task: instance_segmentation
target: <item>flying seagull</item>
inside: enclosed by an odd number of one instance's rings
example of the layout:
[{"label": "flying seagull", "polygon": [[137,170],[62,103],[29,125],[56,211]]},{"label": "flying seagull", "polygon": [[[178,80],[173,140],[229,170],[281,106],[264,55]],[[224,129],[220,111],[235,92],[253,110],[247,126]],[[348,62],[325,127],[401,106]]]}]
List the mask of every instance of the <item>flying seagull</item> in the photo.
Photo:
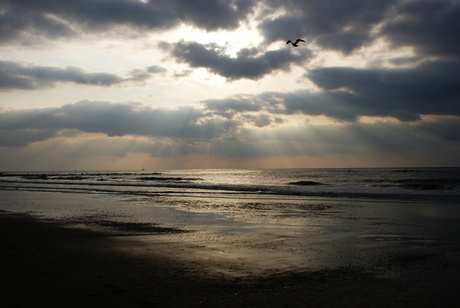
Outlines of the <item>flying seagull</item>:
[{"label": "flying seagull", "polygon": [[301,39],[298,39],[294,42],[293,42],[290,40],[289,40],[285,43],[287,44],[291,43],[294,47],[298,47],[298,43],[301,42],[305,42],[305,41]]}]

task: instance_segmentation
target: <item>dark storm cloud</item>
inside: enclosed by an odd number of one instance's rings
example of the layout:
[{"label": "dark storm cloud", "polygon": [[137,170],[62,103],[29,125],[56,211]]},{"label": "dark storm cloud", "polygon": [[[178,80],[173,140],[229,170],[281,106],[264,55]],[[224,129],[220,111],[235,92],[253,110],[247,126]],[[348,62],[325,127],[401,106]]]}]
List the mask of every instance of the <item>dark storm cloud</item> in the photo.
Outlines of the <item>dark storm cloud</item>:
[{"label": "dark storm cloud", "polygon": [[259,26],[267,42],[299,37],[311,41],[324,48],[350,53],[356,49],[367,44],[380,37],[386,38],[393,46],[400,47],[404,46],[413,47],[418,54],[426,56],[430,55],[456,57],[460,54],[460,43],[457,37],[460,30],[460,1],[456,0],[411,0],[407,1],[399,0],[380,1],[358,0],[347,1],[335,0],[270,0],[267,5],[273,10],[277,8],[282,9],[285,13],[262,21]]},{"label": "dark storm cloud", "polygon": [[256,95],[236,96],[230,98],[207,100],[202,102],[207,110],[230,119],[241,113],[262,112],[281,115],[302,114],[314,116],[323,115],[342,121],[354,122],[362,116],[392,117],[404,121],[412,121],[419,120],[421,115],[449,115],[460,116],[460,62],[427,62],[411,69],[357,69],[342,67],[321,68],[309,71],[308,76],[323,92],[312,92],[308,90],[300,90],[289,92],[267,92]]},{"label": "dark storm cloud", "polygon": [[21,1],[2,1],[0,3],[0,44],[7,42],[14,42],[19,39],[27,44],[34,43],[41,37],[56,38],[71,37],[76,34],[75,30],[65,21],[56,18],[39,9],[36,11],[26,6],[22,7]]},{"label": "dark storm cloud", "polygon": [[301,37],[309,41],[313,41],[323,48],[331,49],[349,53],[369,42],[373,39],[372,33],[373,27],[379,24],[383,20],[388,9],[392,7],[396,0],[383,1],[355,0],[348,1],[336,0],[290,0],[284,1],[273,0],[267,1],[271,7],[283,9],[286,13],[273,19],[268,19],[262,22],[259,27],[268,42],[272,42],[276,40],[284,40],[291,38]]},{"label": "dark storm cloud", "polygon": [[32,42],[40,37],[51,38],[67,37],[78,34],[82,31],[88,32],[106,30],[118,25],[150,30],[160,30],[170,28],[184,22],[206,30],[233,29],[239,25],[240,21],[245,20],[247,15],[251,10],[253,1],[231,0],[151,0],[146,2],[129,0],[81,0],[77,1],[31,0],[0,0],[0,42],[10,41],[18,39],[25,42]]},{"label": "dark storm cloud", "polygon": [[[189,107],[185,107],[173,110],[147,108],[136,104],[115,104],[104,102],[82,101],[77,103],[55,108],[5,112],[0,114],[0,133],[10,132],[14,136],[18,137],[15,143],[20,146],[33,141],[39,141],[48,138],[63,129],[79,130],[83,132],[102,133],[112,136],[139,135],[153,137],[186,138],[212,138],[219,135],[235,126],[235,122],[218,118],[205,118],[201,111]],[[11,138],[7,139],[1,139],[2,145],[12,144]]]},{"label": "dark storm cloud", "polygon": [[130,78],[122,78],[114,74],[102,72],[94,73],[89,73],[77,67],[71,67],[63,68],[25,64],[8,61],[0,61],[0,90],[23,89],[35,89],[51,87],[60,82],[71,82],[86,85],[109,86],[118,84],[129,81],[141,81],[150,78],[151,74],[165,72],[164,68],[157,66],[153,66],[143,69],[136,69],[132,71]]},{"label": "dark storm cloud", "polygon": [[419,54],[426,55],[448,56],[458,58],[460,54],[460,40],[458,40],[458,34],[460,31],[460,1],[456,0],[442,0],[436,1],[424,0],[402,2],[402,5],[398,7],[394,17],[381,29],[381,34],[385,36],[394,46],[407,46],[414,47]]},{"label": "dark storm cloud", "polygon": [[417,120],[421,114],[444,115],[460,115],[460,62],[426,62],[412,69],[379,69],[327,68],[312,70],[308,73],[308,77],[317,85],[340,100],[342,105],[346,107],[356,115],[390,116],[403,120]]},{"label": "dark storm cloud", "polygon": [[235,58],[224,53],[225,50],[215,44],[207,44],[205,45],[194,42],[179,42],[172,47],[163,44],[163,48],[170,48],[171,55],[179,61],[185,63],[195,68],[205,68],[214,73],[231,80],[241,79],[243,78],[256,80],[277,70],[288,70],[291,64],[303,61],[309,54],[308,50],[303,50],[303,54],[293,52],[289,49],[283,49],[267,51],[260,53],[256,48],[246,48],[239,51]]},{"label": "dark storm cloud", "polygon": [[58,68],[54,67],[26,65],[8,61],[0,61],[0,89],[34,89],[38,88],[51,87],[57,82],[72,82],[80,84],[107,86],[122,82],[123,79],[113,74],[107,73],[88,73],[76,67]]}]

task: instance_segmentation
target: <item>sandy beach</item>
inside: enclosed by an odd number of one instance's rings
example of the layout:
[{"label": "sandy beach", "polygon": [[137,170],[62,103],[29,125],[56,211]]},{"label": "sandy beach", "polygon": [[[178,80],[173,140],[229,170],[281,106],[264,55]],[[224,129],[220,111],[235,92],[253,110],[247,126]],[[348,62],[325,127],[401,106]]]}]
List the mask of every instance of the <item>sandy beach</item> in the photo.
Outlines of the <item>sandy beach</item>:
[{"label": "sandy beach", "polygon": [[[418,307],[456,307],[459,301],[460,269],[457,229],[448,229],[453,239],[443,242],[415,245],[413,238],[399,239],[393,242],[407,249],[395,248],[395,244],[380,246],[381,239],[371,238],[370,234],[352,235],[338,231],[325,235],[318,232],[316,238],[308,241],[312,246],[299,251],[298,238],[290,235],[299,233],[299,228],[281,234],[263,222],[254,223],[256,217],[251,218],[253,228],[248,228],[248,222],[234,217],[226,220],[222,216],[197,215],[202,220],[188,228],[166,223],[175,217],[164,218],[172,213],[177,216],[182,213],[156,208],[157,221],[140,221],[135,217],[119,217],[116,210],[106,211],[104,215],[65,215],[53,209],[53,216],[30,210],[42,204],[67,205],[85,205],[88,209],[111,205],[111,209],[127,207],[141,211],[147,210],[142,205],[117,202],[103,196],[79,196],[71,194],[2,191],[0,219],[3,303],[6,307],[53,306],[89,307],[107,305],[138,307],[267,307]],[[352,238],[367,242],[366,249],[359,248],[359,260],[338,263],[323,252],[338,244],[353,245]],[[209,224],[209,228],[200,229],[199,225]]]}]

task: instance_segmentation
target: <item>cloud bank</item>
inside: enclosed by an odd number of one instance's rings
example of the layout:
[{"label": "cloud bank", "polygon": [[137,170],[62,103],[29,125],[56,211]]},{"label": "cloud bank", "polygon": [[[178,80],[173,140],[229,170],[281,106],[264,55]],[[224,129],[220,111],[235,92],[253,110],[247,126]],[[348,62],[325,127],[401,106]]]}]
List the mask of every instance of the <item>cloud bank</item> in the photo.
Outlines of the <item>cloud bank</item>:
[{"label": "cloud bank", "polygon": [[[378,157],[390,157],[394,155],[412,156],[412,162],[426,162],[436,157],[441,158],[447,164],[453,164],[456,158],[451,152],[456,149],[452,142],[459,142],[458,130],[460,126],[460,118],[434,118],[412,124],[401,122],[393,122],[326,124],[292,124],[285,122],[279,122],[271,126],[259,125],[256,120],[248,125],[247,121],[224,118],[218,115],[210,116],[216,110],[208,109],[181,108],[171,110],[147,107],[138,104],[83,101],[56,108],[15,111],[0,114],[0,156],[4,157],[6,162],[13,161],[11,153],[30,156],[37,151],[51,150],[69,155],[75,155],[81,159],[89,159],[94,156],[123,157],[138,153],[147,153],[151,157],[172,159],[186,155],[206,156],[210,154],[222,160],[243,160],[266,159],[275,156],[307,157],[319,159],[329,156],[348,156],[359,155],[363,160]],[[263,116],[256,113],[258,121],[264,121]],[[415,153],[424,153],[422,157],[414,158]]]},{"label": "cloud bank", "polygon": [[382,22],[386,12],[394,6],[397,1],[361,1],[357,0],[349,1],[331,0],[327,1],[317,0],[304,1],[300,0],[279,1],[275,0],[269,0],[271,9],[282,9],[286,12],[280,15],[275,18],[267,19],[260,24],[260,28],[267,42],[272,42],[276,40],[282,40],[293,35],[297,37],[302,37],[315,42],[323,48],[337,50],[345,53],[349,53],[358,48],[368,43],[374,38],[372,31],[375,26]]},{"label": "cloud bank", "polygon": [[64,68],[18,63],[10,61],[0,61],[0,90],[24,89],[29,90],[54,87],[58,83],[64,83],[69,82],[84,85],[107,86],[117,85],[129,81],[143,81],[150,78],[151,74],[164,72],[165,69],[159,66],[151,66],[145,69],[136,69],[131,72],[131,76],[127,78],[123,78],[114,74],[102,72],[94,73],[89,73],[78,67],[68,67]]},{"label": "cloud bank", "polygon": [[[87,0],[75,1],[71,3],[64,1],[44,0],[39,2],[32,0],[1,0],[0,5],[0,42],[5,43],[18,40],[24,43],[33,43],[37,40],[78,36],[85,32],[99,32],[106,31],[115,26],[133,27],[138,30],[150,31],[160,31],[175,27],[182,23],[189,23],[208,31],[222,29],[235,29],[247,16],[251,12],[253,1],[247,0],[204,0],[194,1],[172,0],[153,0],[147,1],[125,0],[99,1]],[[31,33],[35,34],[33,38],[27,35]]]},{"label": "cloud bank", "polygon": [[224,77],[229,80],[246,79],[252,79],[256,80],[274,72],[278,70],[289,70],[291,63],[300,63],[305,57],[308,51],[303,51],[304,55],[295,54],[289,49],[272,50],[261,53],[255,48],[246,48],[239,51],[235,57],[231,57],[225,54],[225,50],[221,50],[218,45],[212,44],[205,45],[194,42],[179,42],[172,47],[171,51],[171,55],[180,62],[186,63],[193,68],[206,68],[211,72]]},{"label": "cloud bank", "polygon": [[[207,108],[201,109],[190,107],[183,107],[175,109],[155,108],[145,106],[138,103],[114,103],[98,101],[82,101],[57,108],[35,109],[5,112],[0,114],[0,131],[13,133],[9,139],[1,139],[1,146],[21,146],[55,137],[63,130],[72,130],[89,133],[102,133],[110,137],[135,135],[154,138],[174,138],[188,140],[214,140],[230,137],[235,134],[243,136],[250,131],[257,132],[259,127],[272,126],[266,130],[277,131],[280,138],[285,127],[290,127],[289,123],[272,116],[283,113],[274,109],[272,104],[267,104],[263,107],[257,107],[251,101],[223,100],[204,102]],[[447,140],[460,140],[459,136],[455,133],[460,123],[460,118],[452,117],[445,121],[440,118],[426,122],[419,122],[415,125],[411,124],[380,124],[410,127],[422,127],[424,133]],[[354,126],[343,122],[342,127],[352,127]],[[370,124],[363,124],[357,123],[356,126],[373,126]],[[237,116],[242,114],[248,116],[250,120]],[[342,142],[344,138],[340,137],[333,142]],[[309,125],[316,129],[322,125]],[[282,136],[284,140],[293,138],[288,136]],[[324,126],[334,127],[333,123]],[[274,94],[266,93],[265,97]]]}]

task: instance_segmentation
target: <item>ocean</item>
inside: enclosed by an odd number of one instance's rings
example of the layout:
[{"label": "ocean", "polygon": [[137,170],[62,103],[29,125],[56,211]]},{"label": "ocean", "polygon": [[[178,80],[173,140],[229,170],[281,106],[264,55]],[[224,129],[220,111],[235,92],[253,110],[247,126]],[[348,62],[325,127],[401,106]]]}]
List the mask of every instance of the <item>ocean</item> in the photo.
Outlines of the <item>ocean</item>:
[{"label": "ocean", "polygon": [[374,169],[361,168],[357,169],[305,169],[221,170],[206,169],[188,170],[171,170],[155,172],[139,171],[130,171],[36,172],[0,172],[0,190],[16,190],[114,194],[132,194],[150,196],[217,198],[244,199],[261,198],[284,199],[289,198],[298,199],[315,197],[384,200],[392,199],[403,200],[425,200],[460,201],[460,168],[378,168]]},{"label": "ocean", "polygon": [[168,235],[171,240],[192,243],[212,252],[212,259],[230,255],[234,259],[245,258],[247,265],[250,259],[262,271],[322,268],[341,266],[358,266],[393,277],[408,275],[408,269],[430,279],[436,275],[442,280],[453,263],[457,266],[460,254],[460,168],[356,168],[342,169],[188,170],[141,171],[0,172],[0,210],[28,214],[41,219],[58,221],[68,226],[96,230],[112,236],[154,236],[158,226],[187,232]]}]

